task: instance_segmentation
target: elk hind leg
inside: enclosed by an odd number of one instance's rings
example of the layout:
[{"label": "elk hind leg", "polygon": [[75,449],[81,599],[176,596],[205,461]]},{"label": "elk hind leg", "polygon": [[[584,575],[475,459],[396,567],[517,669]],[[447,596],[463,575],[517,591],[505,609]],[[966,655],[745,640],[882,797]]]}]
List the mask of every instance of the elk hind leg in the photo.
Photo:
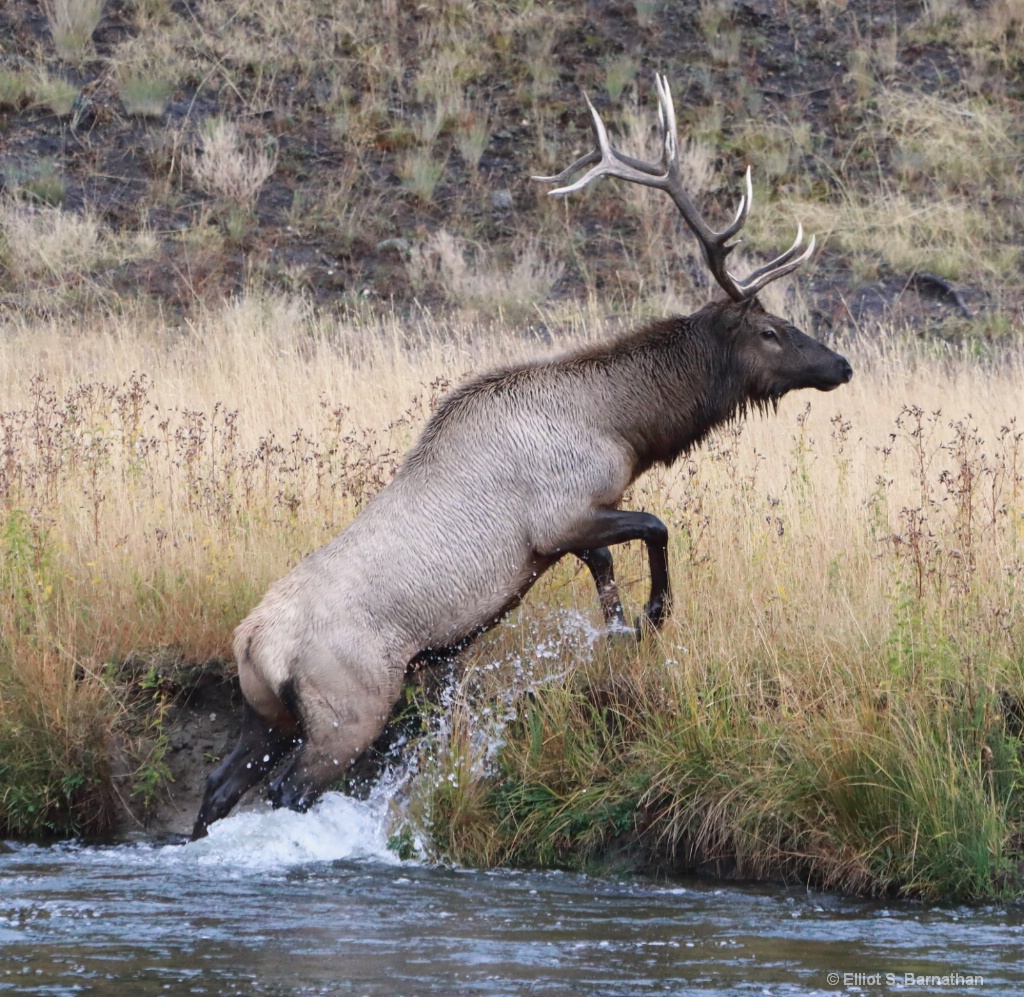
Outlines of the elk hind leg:
[{"label": "elk hind leg", "polygon": [[306,683],[301,690],[303,740],[296,754],[269,787],[268,794],[273,806],[304,812],[371,746],[383,730],[400,691],[402,671],[396,670],[381,687],[369,690],[354,682],[342,680],[325,693]]},{"label": "elk hind leg", "polygon": [[571,551],[589,569],[595,582],[605,624],[610,630],[628,630],[614,574],[614,563],[612,555],[607,546]]},{"label": "elk hind leg", "polygon": [[246,701],[243,705],[243,722],[238,742],[235,748],[207,778],[204,797],[190,839],[195,840],[207,836],[209,824],[227,815],[247,791],[261,781],[297,742],[293,733],[271,727]]}]

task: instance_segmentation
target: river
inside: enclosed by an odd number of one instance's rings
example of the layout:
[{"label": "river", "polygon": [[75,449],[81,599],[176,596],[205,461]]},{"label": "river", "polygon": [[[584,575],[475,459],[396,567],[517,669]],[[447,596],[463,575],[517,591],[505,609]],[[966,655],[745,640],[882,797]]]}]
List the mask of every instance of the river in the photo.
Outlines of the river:
[{"label": "river", "polygon": [[562,995],[633,997],[670,994],[773,995],[924,993],[1021,994],[1024,990],[1024,908],[998,905],[977,907],[855,900],[797,888],[725,884],[704,880],[666,881],[602,878],[552,872],[478,872],[399,861],[386,847],[387,800],[358,801],[331,793],[308,815],[257,808],[214,824],[208,839],[185,845],[139,839],[110,845],[0,845],[0,992],[22,995],[165,995],[169,994],[348,995],[367,997]]}]

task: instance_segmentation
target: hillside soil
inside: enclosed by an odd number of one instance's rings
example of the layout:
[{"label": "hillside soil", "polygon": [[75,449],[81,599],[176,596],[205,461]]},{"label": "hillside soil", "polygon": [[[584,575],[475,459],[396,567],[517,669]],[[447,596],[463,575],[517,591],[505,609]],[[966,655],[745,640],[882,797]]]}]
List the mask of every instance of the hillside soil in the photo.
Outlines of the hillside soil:
[{"label": "hillside soil", "polygon": [[[589,0],[582,4],[551,4],[551,79],[539,111],[511,77],[529,57],[516,37],[494,46],[512,54],[475,74],[471,89],[488,114],[489,138],[475,169],[464,166],[446,124],[437,140],[446,167],[431,197],[412,196],[402,178],[402,158],[419,109],[414,99],[397,93],[385,120],[369,124],[355,168],[352,149],[325,112],[324,78],[295,67],[258,80],[255,68],[214,66],[206,76],[178,79],[160,114],[129,113],[116,80],[118,46],[138,35],[135,3],[110,0],[92,37],[92,57],[72,64],[54,58],[47,20],[35,0],[8,0],[0,11],[0,67],[17,72],[42,71],[67,81],[77,92],[72,106],[58,110],[30,90],[0,102],[0,186],[18,192],[45,167],[58,177],[64,210],[92,209],[116,232],[150,231],[159,244],[156,255],[115,263],[90,277],[111,296],[148,297],[164,314],[187,313],[201,302],[237,293],[258,281],[307,294],[324,306],[367,301],[444,306],[449,302],[434,288],[413,288],[406,263],[407,249],[440,227],[458,228],[498,248],[532,230],[540,196],[528,177],[538,171],[534,119],[542,113],[555,138],[584,150],[591,134],[579,90],[585,86],[604,115],[615,107],[604,93],[603,70],[615,57],[634,59],[637,85],[646,95],[656,70],[670,75],[685,134],[688,116],[721,113],[719,167],[737,171],[758,152],[749,131],[738,131],[753,105],[766,123],[807,122],[814,150],[792,166],[794,179],[816,180],[831,197],[844,182],[868,192],[894,171],[886,142],[866,152],[862,141],[874,129],[872,99],[859,92],[854,55],[893,37],[898,45],[884,80],[889,89],[956,94],[973,68],[972,54],[955,46],[955,31],[924,30],[929,5],[895,0],[641,4],[619,0]],[[969,275],[963,281],[913,269],[893,273],[883,263],[866,273],[829,244],[802,285],[821,335],[836,327],[872,328],[880,319],[924,333],[963,329],[963,321],[994,307],[994,289]],[[181,163],[200,146],[203,123],[219,115],[236,115],[276,147],[278,165],[260,191],[250,220],[226,219],[215,198],[198,188]],[[554,290],[558,296],[623,289],[641,293],[627,253],[635,222],[604,202],[580,200],[572,206],[592,284],[570,266]],[[432,5],[407,10],[399,4],[393,40],[413,87]],[[339,209],[358,213],[356,226],[316,216],[312,208],[352,169],[357,173]],[[1016,107],[1024,96],[1021,67],[1013,65],[1000,82],[1001,98]],[[717,192],[708,214],[726,218],[738,199],[738,181]],[[203,4],[169,0],[169,18],[202,20]],[[228,229],[228,236],[205,245],[185,235],[199,224]],[[999,308],[1018,313],[1024,295],[1019,287],[999,287]],[[735,53],[717,53],[715,40],[734,38]],[[338,65],[359,62],[350,51],[338,52]],[[780,250],[792,235],[789,223],[777,236]],[[981,17],[989,3],[969,3],[972,16]],[[717,28],[706,23],[711,10],[721,13]]]}]

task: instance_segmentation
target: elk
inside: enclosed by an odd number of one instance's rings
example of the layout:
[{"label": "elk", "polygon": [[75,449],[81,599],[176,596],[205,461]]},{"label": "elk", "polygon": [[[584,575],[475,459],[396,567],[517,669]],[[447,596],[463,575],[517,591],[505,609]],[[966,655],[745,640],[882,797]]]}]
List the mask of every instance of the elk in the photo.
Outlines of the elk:
[{"label": "elk", "polygon": [[192,837],[198,838],[291,753],[267,791],[273,804],[303,811],[380,735],[410,664],[452,655],[516,606],[540,575],[568,553],[582,559],[594,576],[606,622],[624,623],[608,546],[639,539],[647,545],[651,588],[639,629],[660,627],[670,599],[666,525],[650,513],[619,508],[625,490],[646,468],[671,462],[697,445],[716,427],[753,409],[770,410],[789,391],[808,387],[827,392],[852,379],[848,361],[759,305],[758,290],[804,263],[814,250],[814,238],[801,253],[802,227],[790,249],[742,280],[725,266],[752,203],[750,171],[735,220],[719,233],[707,226],[681,186],[674,106],[665,78],[656,77],[662,154],[660,163],[645,162],[613,149],[599,115],[587,98],[597,147],[557,176],[534,179],[560,184],[590,166],[581,178],[549,193],[568,194],[604,175],[666,191],[699,242],[705,262],[727,297],[688,316],[662,319],[607,343],[486,373],[460,386],[442,400],[393,478],[340,535],[307,556],[273,586],[235,632],[234,648],[245,705],[239,744],[209,777]]}]

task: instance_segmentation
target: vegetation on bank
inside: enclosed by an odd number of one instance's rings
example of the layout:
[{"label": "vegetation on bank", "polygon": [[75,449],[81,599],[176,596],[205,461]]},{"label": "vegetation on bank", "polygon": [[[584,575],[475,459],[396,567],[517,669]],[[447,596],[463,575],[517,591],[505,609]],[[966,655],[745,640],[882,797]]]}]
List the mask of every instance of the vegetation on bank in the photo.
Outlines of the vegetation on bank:
[{"label": "vegetation on bank", "polygon": [[[468,864],[586,865],[615,860],[632,867],[704,868],[748,876],[789,876],[845,890],[973,897],[1020,889],[1024,699],[1024,433],[1015,420],[1024,359],[1014,353],[980,359],[895,340],[882,346],[847,344],[858,375],[839,392],[788,397],[778,415],[737,425],[672,468],[651,473],[636,485],[628,504],[653,511],[670,524],[676,607],[663,633],[642,646],[596,634],[600,616],[589,577],[566,564],[539,583],[520,613],[465,653],[457,697],[430,738],[405,820],[437,856]],[[6,834],[98,832],[111,818],[112,795],[159,793],[165,736],[159,709],[190,663],[228,658],[231,630],[271,580],[345,524],[386,481],[440,393],[468,371],[544,349],[514,329],[372,320],[326,318],[291,300],[250,299],[230,304],[187,331],[144,327],[136,316],[111,317],[106,330],[56,330],[28,321],[1,345],[0,494],[0,821]],[[548,318],[564,346],[604,334],[594,316],[576,308]],[[638,611],[646,583],[641,550],[616,551],[626,601]]]},{"label": "vegetation on bank", "polygon": [[[421,822],[436,853],[470,865],[656,868],[799,880],[846,891],[965,898],[1022,892],[1024,625],[1020,588],[1024,568],[1024,435],[1014,417],[1020,375],[976,370],[973,389],[932,362],[918,366],[888,355],[878,365],[860,357],[856,398],[788,399],[778,425],[752,424],[640,487],[631,504],[655,510],[671,524],[676,602],[671,619],[658,639],[638,650],[624,642],[541,641],[555,656],[530,673],[538,642],[509,629],[471,657],[443,747],[433,746],[434,778],[422,781],[412,823]],[[526,673],[508,692],[509,663],[526,664]]]},{"label": "vegetation on bank", "polygon": [[[198,663],[229,660],[231,630],[274,578],[337,531],[385,484],[440,394],[470,371],[596,338],[651,314],[696,308],[708,298],[703,264],[668,206],[652,191],[602,184],[566,207],[525,178],[567,166],[589,140],[579,86],[590,92],[623,149],[657,159],[648,89],[654,69],[668,74],[677,98],[689,186],[712,222],[735,208],[736,178],[752,163],[757,188],[743,252],[775,254],[800,219],[822,247],[791,295],[770,287],[765,302],[814,334],[843,337],[857,376],[836,394],[788,397],[778,416],[735,426],[674,467],[646,475],[628,500],[669,523],[676,606],[663,633],[643,646],[599,636],[591,580],[566,563],[541,581],[517,615],[465,653],[454,702],[422,743],[422,769],[396,833],[442,859],[469,864],[653,867],[799,879],[842,890],[972,898],[1022,892],[1024,685],[1024,428],[1016,421],[1024,375],[1019,247],[1024,31],[1017,3],[799,1],[785,5],[674,3],[251,1],[241,5],[171,0],[8,2],[0,13],[0,124],[8,135],[0,183],[0,833],[24,836],[102,833],[127,797],[145,805],[167,778],[165,708]],[[940,299],[910,330],[864,300],[908,300],[920,275]],[[627,602],[642,605],[646,574],[639,550],[615,552]]]}]

